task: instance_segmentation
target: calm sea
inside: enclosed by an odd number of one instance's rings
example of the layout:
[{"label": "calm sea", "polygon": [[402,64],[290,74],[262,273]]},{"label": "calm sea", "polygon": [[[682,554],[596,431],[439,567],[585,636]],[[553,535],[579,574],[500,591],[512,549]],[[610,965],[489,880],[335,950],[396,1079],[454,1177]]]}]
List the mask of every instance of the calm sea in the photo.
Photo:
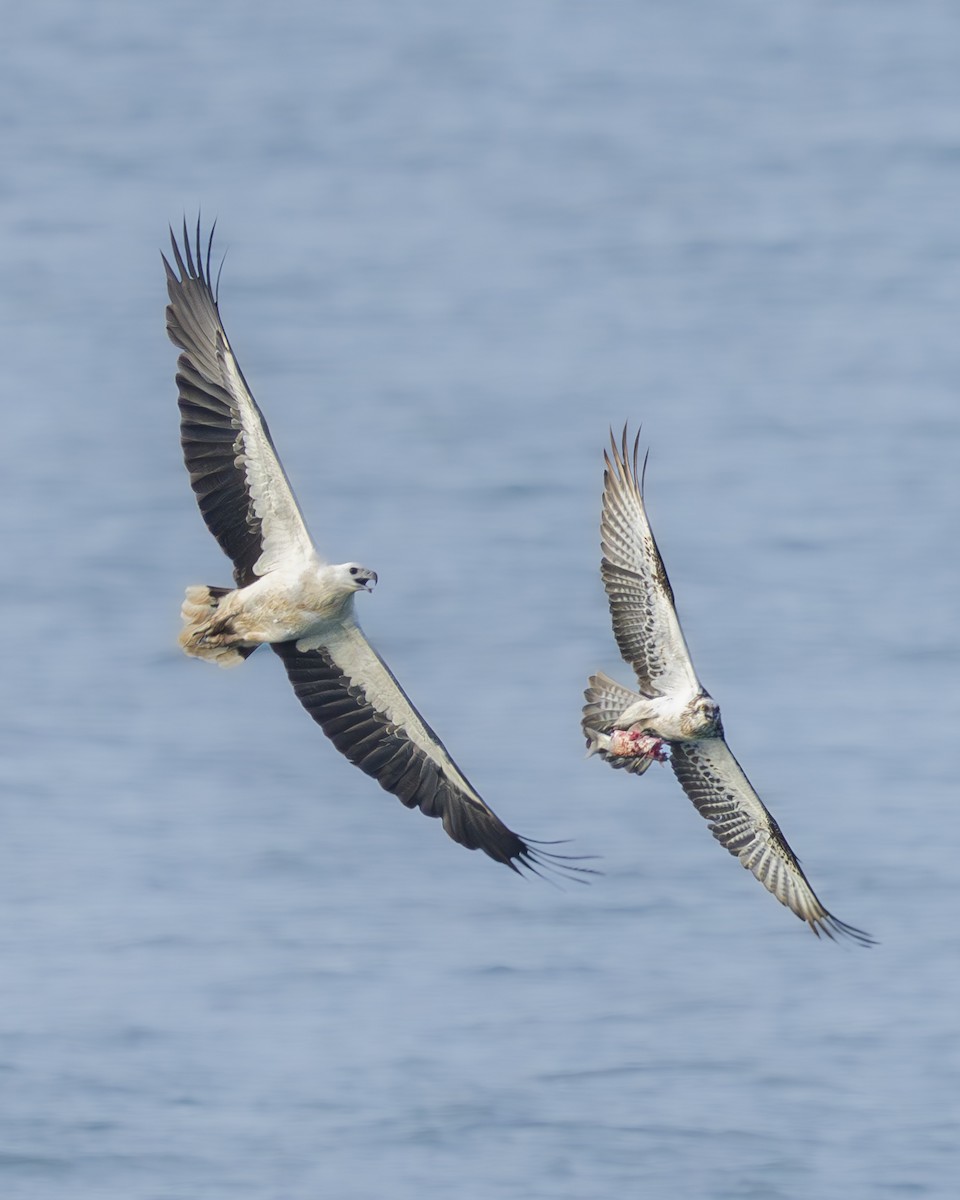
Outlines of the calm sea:
[{"label": "calm sea", "polygon": [[[960,454],[960,8],[943,0],[689,3],[395,2],[129,5],[38,0],[6,14],[0,66],[0,365],[4,668],[0,677],[0,1192],[6,1200],[522,1200],[817,1200],[955,1196],[960,1138],[957,726]],[[299,708],[272,654],[225,673],[182,657],[174,644],[184,585],[229,582],[229,566],[202,525],[181,463],[161,257],[169,221],[217,225],[223,317],[323,552],[374,566],[380,587],[358,603],[365,629],[481,793],[514,829],[600,858],[591,887],[524,880],[451,842],[347,764]],[[722,704],[728,739],[833,913],[880,940],[873,950],[819,942],[716,845],[668,769],[635,779],[585,759],[577,721],[586,675],[599,668],[631,682],[613,642],[597,567],[603,446],[624,421],[643,426],[649,508],[701,678]]]}]

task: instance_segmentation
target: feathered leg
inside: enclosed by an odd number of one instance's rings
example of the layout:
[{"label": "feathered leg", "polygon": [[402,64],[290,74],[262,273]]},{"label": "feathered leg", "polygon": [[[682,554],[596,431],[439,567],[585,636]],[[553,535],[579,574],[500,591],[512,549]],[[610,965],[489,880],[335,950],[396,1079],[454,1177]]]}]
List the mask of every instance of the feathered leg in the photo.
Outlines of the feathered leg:
[{"label": "feathered leg", "polygon": [[224,668],[237,666],[254,651],[257,647],[233,645],[229,618],[219,618],[218,611],[221,600],[226,596],[232,594],[230,589],[212,586],[192,586],[187,589],[181,611],[184,626],[178,638],[179,644],[186,654],[213,662]]}]

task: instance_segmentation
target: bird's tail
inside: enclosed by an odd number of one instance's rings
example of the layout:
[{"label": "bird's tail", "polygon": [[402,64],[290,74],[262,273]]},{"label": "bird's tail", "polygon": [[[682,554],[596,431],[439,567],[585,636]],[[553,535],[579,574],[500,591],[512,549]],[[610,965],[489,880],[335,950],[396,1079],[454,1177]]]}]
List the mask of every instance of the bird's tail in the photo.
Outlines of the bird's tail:
[{"label": "bird's tail", "polygon": [[181,611],[184,626],[178,638],[179,644],[186,654],[214,662],[219,666],[227,668],[239,665],[256,648],[224,644],[224,628],[217,628],[216,615],[221,599],[230,593],[230,589],[213,586],[192,586],[187,588]]},{"label": "bird's tail", "polygon": [[637,700],[637,695],[600,672],[590,677],[585,695],[581,726],[586,739],[588,757],[597,754],[616,769],[624,769],[636,774],[641,774],[646,771],[654,759],[647,757],[627,757],[609,752],[611,733],[617,720],[626,708]]}]

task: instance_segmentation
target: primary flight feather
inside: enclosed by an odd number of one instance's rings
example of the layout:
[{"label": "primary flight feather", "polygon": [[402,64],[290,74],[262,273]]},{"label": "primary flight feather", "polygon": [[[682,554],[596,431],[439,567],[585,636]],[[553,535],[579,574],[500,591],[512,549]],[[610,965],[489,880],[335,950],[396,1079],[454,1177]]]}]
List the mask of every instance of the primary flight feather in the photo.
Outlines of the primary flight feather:
[{"label": "primary flight feather", "polygon": [[354,611],[354,596],[377,583],[377,573],[358,563],[329,564],[317,551],[279,459],[265,420],[242,374],[222,324],[210,268],[213,232],[203,253],[198,224],[193,247],[184,225],[182,246],[171,231],[173,266],[164,255],[169,303],[166,312],[167,333],[181,352],[177,365],[182,449],[194,492],[206,524],[234,565],[235,588],[189,587],[185,596],[180,644],[186,653],[228,667],[237,665],[262,645],[269,645],[283,663],[299,701],[337,747],[352,762],[409,807],[441,819],[448,836],[469,849],[479,849],[512,869],[546,867],[579,872],[560,856],[536,849],[506,826],[478,795],[362,632]]},{"label": "primary flight feather", "polygon": [[847,937],[866,945],[873,939],[829,914],[816,896],[774,818],[765,807],[725,742],[719,708],[697,677],[676,612],[673,593],[644,507],[643,471],[638,468],[639,434],[629,454],[626,427],[619,448],[611,434],[611,454],[606,454],[601,526],[601,575],[608,598],[614,634],[623,659],[634,668],[640,691],[632,692],[600,673],[590,678],[582,720],[588,748],[615,767],[641,774],[654,762],[668,759],[681,785],[716,837],[771,893],[820,935]]}]

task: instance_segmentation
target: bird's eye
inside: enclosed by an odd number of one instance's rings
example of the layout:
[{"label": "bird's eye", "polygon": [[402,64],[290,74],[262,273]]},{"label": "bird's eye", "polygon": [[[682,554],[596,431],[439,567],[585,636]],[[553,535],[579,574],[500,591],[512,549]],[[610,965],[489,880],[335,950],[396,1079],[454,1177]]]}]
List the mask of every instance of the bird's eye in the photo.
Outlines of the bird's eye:
[{"label": "bird's eye", "polygon": [[349,573],[354,576],[358,574],[358,568],[356,567],[350,567],[349,569]]}]

